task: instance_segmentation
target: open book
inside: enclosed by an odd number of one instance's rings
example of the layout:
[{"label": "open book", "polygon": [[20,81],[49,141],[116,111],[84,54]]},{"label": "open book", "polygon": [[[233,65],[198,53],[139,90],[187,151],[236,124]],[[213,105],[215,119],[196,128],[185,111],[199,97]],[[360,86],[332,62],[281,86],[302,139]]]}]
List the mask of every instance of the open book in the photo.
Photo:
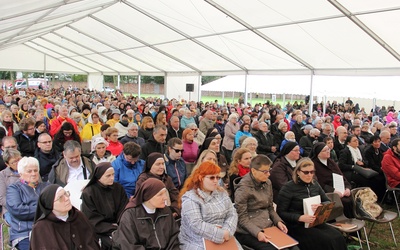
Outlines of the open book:
[{"label": "open book", "polygon": [[221,244],[218,244],[211,241],[203,238],[204,248],[206,250],[238,250],[238,246],[237,246],[235,237],[231,237],[229,240]]},{"label": "open book", "polygon": [[275,226],[263,229],[264,233],[267,237],[269,242],[276,248],[278,249],[282,249],[294,246],[298,244],[298,242]]}]

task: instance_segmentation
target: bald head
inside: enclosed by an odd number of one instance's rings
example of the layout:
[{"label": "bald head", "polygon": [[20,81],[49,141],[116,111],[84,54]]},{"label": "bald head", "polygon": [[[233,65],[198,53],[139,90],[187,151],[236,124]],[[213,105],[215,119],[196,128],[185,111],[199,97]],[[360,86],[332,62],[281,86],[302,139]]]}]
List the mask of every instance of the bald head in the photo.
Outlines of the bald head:
[{"label": "bald head", "polygon": [[347,129],[343,126],[339,126],[338,128],[337,126],[336,132],[338,136],[339,141],[343,141],[342,142],[346,140],[348,134]]}]

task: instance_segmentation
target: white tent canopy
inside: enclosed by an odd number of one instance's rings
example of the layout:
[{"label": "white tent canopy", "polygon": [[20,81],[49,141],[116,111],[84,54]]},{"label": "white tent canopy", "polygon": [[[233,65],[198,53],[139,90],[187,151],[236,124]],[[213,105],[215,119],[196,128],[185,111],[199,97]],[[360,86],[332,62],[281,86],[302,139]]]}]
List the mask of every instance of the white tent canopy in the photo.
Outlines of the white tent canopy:
[{"label": "white tent canopy", "polygon": [[377,1],[373,0],[330,0],[326,1],[316,0],[294,1],[290,0],[245,0],[156,0],[152,1],[134,0],[33,0],[29,1],[1,0],[0,39],[0,70],[8,70],[89,74],[198,75],[267,74],[342,75],[400,75],[400,35],[396,24],[400,23],[400,2],[396,0]]},{"label": "white tent canopy", "polygon": [[[321,97],[327,96],[338,97],[350,97],[385,100],[398,100],[399,93],[398,88],[400,81],[400,76],[375,76],[371,77],[333,76],[318,76],[313,76],[313,95]],[[310,91],[311,77],[304,75],[277,76],[275,75],[247,75],[247,93],[254,93],[281,94],[296,94],[309,95]],[[245,92],[244,86],[246,81],[244,75],[235,75],[233,76],[227,76],[201,86],[201,91],[210,91]]]}]

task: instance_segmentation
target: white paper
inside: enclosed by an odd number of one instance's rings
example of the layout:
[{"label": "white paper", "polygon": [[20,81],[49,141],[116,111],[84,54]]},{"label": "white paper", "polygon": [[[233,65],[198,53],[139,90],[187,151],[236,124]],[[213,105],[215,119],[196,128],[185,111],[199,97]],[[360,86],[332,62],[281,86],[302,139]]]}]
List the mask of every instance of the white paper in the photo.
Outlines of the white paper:
[{"label": "white paper", "polygon": [[81,196],[83,188],[86,186],[89,181],[88,179],[86,180],[80,180],[69,182],[64,188],[65,190],[70,192],[70,200],[72,205],[79,210],[81,209],[82,199],[81,201]]},{"label": "white paper", "polygon": [[[314,211],[312,210],[311,205],[317,204],[321,204],[321,199],[320,195],[319,195],[303,199],[303,206],[304,214],[309,215],[314,215]],[[305,223],[305,228],[308,228],[309,224],[310,223]]]},{"label": "white paper", "polygon": [[336,192],[337,191],[338,191],[342,193],[343,194],[345,190],[344,181],[343,176],[333,173],[332,172],[333,180],[333,186]]}]

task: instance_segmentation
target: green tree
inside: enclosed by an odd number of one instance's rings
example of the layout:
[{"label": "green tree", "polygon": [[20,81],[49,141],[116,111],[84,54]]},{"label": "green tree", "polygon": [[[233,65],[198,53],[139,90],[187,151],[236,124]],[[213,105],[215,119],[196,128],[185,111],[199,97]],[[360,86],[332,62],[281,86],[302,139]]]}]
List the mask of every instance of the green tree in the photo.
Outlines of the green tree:
[{"label": "green tree", "polygon": [[203,85],[210,82],[217,80],[218,79],[223,77],[221,76],[202,76],[202,85]]}]

